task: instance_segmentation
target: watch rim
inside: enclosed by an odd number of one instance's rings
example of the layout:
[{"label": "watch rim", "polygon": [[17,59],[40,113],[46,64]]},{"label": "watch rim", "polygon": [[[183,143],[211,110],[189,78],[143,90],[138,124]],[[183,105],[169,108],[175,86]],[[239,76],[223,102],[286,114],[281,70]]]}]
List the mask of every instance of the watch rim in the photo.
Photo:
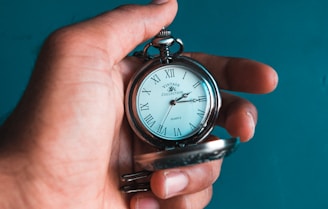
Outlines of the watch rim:
[{"label": "watch rim", "polygon": [[[211,132],[214,127],[216,119],[217,119],[221,105],[221,98],[220,94],[219,89],[215,80],[206,68],[198,62],[188,57],[180,56],[176,58],[169,64],[161,64],[160,59],[156,58],[148,61],[139,71],[134,74],[129,83],[126,91],[125,104],[125,108],[126,116],[131,127],[134,133],[142,140],[156,148],[161,149],[171,149],[177,147],[183,147],[192,144],[196,144],[204,140]],[[187,138],[179,140],[170,140],[161,138],[155,135],[148,130],[143,124],[139,118],[136,108],[136,100],[136,96],[138,89],[142,82],[144,78],[148,75],[154,70],[169,65],[182,65],[192,69],[201,75],[203,79],[209,87],[209,93],[211,98],[209,114],[205,120],[204,126],[200,130],[196,132],[191,136]]]}]

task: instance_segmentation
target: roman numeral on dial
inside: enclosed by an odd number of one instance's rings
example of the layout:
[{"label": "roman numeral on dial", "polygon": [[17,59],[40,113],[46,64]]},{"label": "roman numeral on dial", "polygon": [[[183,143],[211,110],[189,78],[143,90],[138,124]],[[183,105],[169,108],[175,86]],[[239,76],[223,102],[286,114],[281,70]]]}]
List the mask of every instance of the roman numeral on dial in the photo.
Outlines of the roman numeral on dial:
[{"label": "roman numeral on dial", "polygon": [[192,87],[197,88],[201,83],[201,81],[198,81],[192,85],[194,86]]},{"label": "roman numeral on dial", "polygon": [[161,80],[156,73],[155,75],[151,77],[151,81],[152,79],[155,83],[154,82],[155,85],[161,81]]},{"label": "roman numeral on dial", "polygon": [[189,125],[191,129],[191,130],[195,130],[196,128],[196,126],[191,123],[189,123]]},{"label": "roman numeral on dial", "polygon": [[182,134],[179,128],[174,128],[174,136],[177,136],[175,137],[180,136],[182,135]]},{"label": "roman numeral on dial", "polygon": [[140,110],[142,111],[149,110],[149,103],[145,103],[147,104],[140,104]]},{"label": "roman numeral on dial", "polygon": [[175,77],[174,69],[167,69],[165,70],[166,76],[166,78],[171,78]]},{"label": "roman numeral on dial", "polygon": [[159,125],[158,129],[157,130],[158,133],[165,136],[166,135],[167,127],[162,126],[164,125]]},{"label": "roman numeral on dial", "polygon": [[201,117],[202,119],[204,117],[205,113],[206,112],[200,109],[197,110],[197,115]]},{"label": "roman numeral on dial", "polygon": [[148,126],[152,128],[153,126],[156,122],[154,119],[154,117],[150,114],[148,114],[144,119],[144,120],[148,125]]},{"label": "roman numeral on dial", "polygon": [[144,87],[142,90],[142,93],[146,93],[146,94],[150,95],[151,91],[152,90],[146,90]]},{"label": "roman numeral on dial", "polygon": [[198,96],[198,101],[201,102],[206,102],[207,101],[207,97],[205,96]]}]

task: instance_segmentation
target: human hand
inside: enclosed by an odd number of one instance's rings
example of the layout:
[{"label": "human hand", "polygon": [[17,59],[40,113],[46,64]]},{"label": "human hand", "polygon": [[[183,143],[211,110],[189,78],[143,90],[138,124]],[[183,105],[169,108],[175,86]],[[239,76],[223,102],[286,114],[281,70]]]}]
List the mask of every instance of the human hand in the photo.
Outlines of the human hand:
[{"label": "human hand", "polygon": [[[151,177],[152,192],[140,193],[131,197],[119,192],[119,178],[124,173],[129,173],[133,171],[132,157],[140,140],[133,140],[134,136],[125,120],[123,102],[125,88],[132,75],[142,64],[137,58],[125,56],[140,43],[154,36],[162,27],[171,23],[177,11],[176,0],[169,0],[165,3],[159,4],[154,3],[146,6],[124,6],[90,20],[58,30],[47,39],[38,58],[30,83],[18,106],[0,130],[0,208],[48,208],[89,208],[113,208],[117,209],[130,208],[152,208],[156,205],[162,208],[203,208],[209,201],[212,195],[211,186],[220,174],[221,160],[194,166],[157,171]],[[194,58],[206,66],[212,73],[222,89],[258,93],[266,93],[272,91],[277,84],[277,75],[270,67],[253,61],[212,56],[198,53],[185,54]],[[256,108],[245,99],[223,93],[223,104],[218,124],[224,127],[234,136],[240,136],[244,142],[253,136],[257,117]]]}]

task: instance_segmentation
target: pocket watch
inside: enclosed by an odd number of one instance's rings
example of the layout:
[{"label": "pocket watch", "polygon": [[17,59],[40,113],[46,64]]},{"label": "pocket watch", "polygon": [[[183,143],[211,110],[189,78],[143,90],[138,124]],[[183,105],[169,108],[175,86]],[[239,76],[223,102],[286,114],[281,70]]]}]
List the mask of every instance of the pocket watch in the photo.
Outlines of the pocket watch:
[{"label": "pocket watch", "polygon": [[[146,61],[144,65],[132,78],[126,90],[125,105],[126,116],[131,127],[135,134],[143,141],[159,150],[158,152],[145,154],[134,156],[134,161],[146,171],[139,172],[122,176],[122,181],[134,181],[139,178],[143,178],[151,173],[151,171],[195,164],[217,159],[221,158],[235,149],[238,142],[238,138],[233,138],[225,140],[222,139],[203,143],[210,134],[218,117],[221,104],[221,97],[216,81],[205,67],[197,61],[188,57],[182,55],[184,47],[182,41],[171,36],[171,32],[164,27],[144,48],[142,52],[136,54]],[[139,190],[129,185],[122,188],[126,192],[133,192],[140,191],[140,185],[138,185]],[[150,55],[149,52],[151,47],[159,50],[159,55]],[[171,53],[171,48],[177,48],[176,52]]]}]

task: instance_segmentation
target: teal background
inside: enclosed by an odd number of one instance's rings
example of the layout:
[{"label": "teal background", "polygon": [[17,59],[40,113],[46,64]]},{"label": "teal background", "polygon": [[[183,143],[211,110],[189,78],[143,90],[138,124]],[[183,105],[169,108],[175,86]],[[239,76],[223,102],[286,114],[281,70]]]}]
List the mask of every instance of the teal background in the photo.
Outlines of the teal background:
[{"label": "teal background", "polygon": [[[188,51],[201,51],[219,55],[243,57],[257,60],[273,66],[280,76],[280,82],[276,91],[268,95],[257,95],[241,94],[257,105],[259,112],[259,118],[256,135],[252,141],[246,144],[242,144],[237,152],[225,160],[220,179],[215,183],[213,199],[207,209],[328,209],[328,127],[327,123],[328,115],[328,0],[247,0],[219,0],[213,1],[179,0],[180,9],[175,21],[170,28],[174,31],[175,36],[182,38]],[[7,114],[16,104],[25,88],[33,67],[36,57],[44,39],[55,29],[93,16],[125,3],[146,3],[146,1],[126,0],[119,1],[89,0],[0,0],[0,115]],[[222,136],[227,134],[215,131]]]}]

